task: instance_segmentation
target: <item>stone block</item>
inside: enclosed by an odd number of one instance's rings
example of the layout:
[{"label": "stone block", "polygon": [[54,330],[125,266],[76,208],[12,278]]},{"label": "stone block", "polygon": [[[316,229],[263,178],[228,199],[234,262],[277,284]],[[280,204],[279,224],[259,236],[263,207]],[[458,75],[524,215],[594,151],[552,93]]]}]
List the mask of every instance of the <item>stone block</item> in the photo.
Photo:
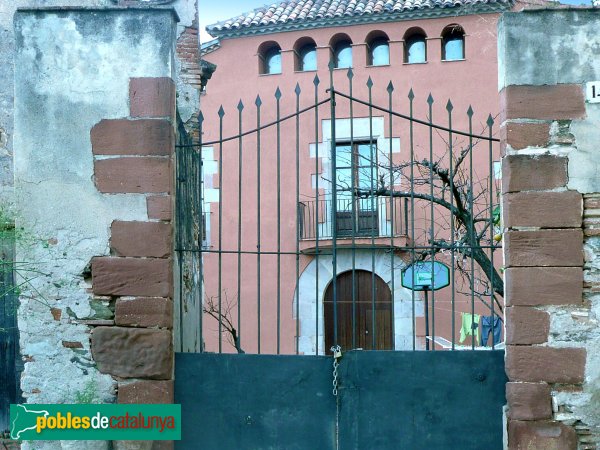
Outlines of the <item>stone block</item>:
[{"label": "stone block", "polygon": [[100,372],[123,378],[141,378],[163,380],[172,379],[173,357],[173,350],[171,332],[167,330],[127,328],[117,327],[98,327],[93,330],[91,335],[92,353],[95,362]]},{"label": "stone block", "polygon": [[170,156],[174,153],[175,138],[173,126],[167,119],[148,119],[138,120],[118,119],[106,120],[101,121],[92,128],[91,133],[92,150],[95,155],[131,155],[154,156]]},{"label": "stone block", "polygon": [[508,415],[510,419],[517,420],[541,420],[552,418],[551,394],[551,390],[549,385],[545,383],[519,383],[509,382],[506,386],[506,397],[509,408]]},{"label": "stone block", "polygon": [[550,127],[549,123],[530,123],[508,122],[501,127],[501,145],[506,144],[515,150],[520,150],[529,147],[545,147],[549,142],[549,137]]},{"label": "stone block", "polygon": [[510,420],[508,426],[508,450],[577,450],[577,434],[574,429],[559,422],[544,421],[542,422],[520,421]]},{"label": "stone block", "polygon": [[578,84],[562,84],[558,85],[533,86],[529,85],[515,85],[504,88],[500,93],[500,101],[501,121],[516,119],[557,120],[580,119],[586,116],[584,95],[582,86]]},{"label": "stone block", "polygon": [[115,308],[115,323],[120,326],[147,327],[173,328],[173,303],[169,298],[147,297],[139,297],[137,298],[121,298],[117,300]]},{"label": "stone block", "polygon": [[167,259],[112,258],[108,257],[97,257],[92,259],[92,272],[93,292],[98,295],[136,296],[153,297],[172,297],[172,283],[171,262]]},{"label": "stone block", "polygon": [[125,404],[169,404],[174,402],[174,386],[173,381],[169,380],[165,381],[153,380],[142,380],[131,382],[120,382],[118,385],[118,403]]},{"label": "stone block", "polygon": [[154,78],[146,77],[144,78],[131,78],[129,87],[130,103],[130,113],[132,117],[167,117],[174,120],[175,116],[176,95],[175,84],[171,78],[165,77],[160,77]]},{"label": "stone block", "polygon": [[551,155],[541,155],[537,156],[523,155],[510,155],[502,158],[502,189],[503,193],[534,190],[548,190],[566,186],[568,180],[567,173],[568,158]]},{"label": "stone block", "polygon": [[506,344],[525,345],[546,343],[550,327],[550,317],[548,313],[537,310],[531,307],[513,306],[505,309],[506,338],[505,337]]},{"label": "stone block", "polygon": [[523,231],[511,231],[504,233],[505,266],[510,267],[527,267],[544,266],[567,267],[583,265],[583,233],[581,229],[557,229],[553,230]]},{"label": "stone block", "polygon": [[583,203],[581,194],[574,191],[564,191],[562,192],[524,192],[508,193],[503,196],[503,222],[505,227],[531,227],[556,228],[581,227],[582,223]]},{"label": "stone block", "polygon": [[148,218],[150,219],[168,221],[172,220],[172,203],[171,196],[167,195],[163,196],[147,196],[147,206]]},{"label": "stone block", "polygon": [[172,252],[172,229],[171,224],[160,222],[133,222],[113,221],[111,228],[111,235],[110,246],[115,255],[119,256],[134,257],[146,257],[165,258],[170,256]]},{"label": "stone block", "polygon": [[506,349],[506,372],[510,381],[538,382],[578,384],[583,382],[586,362],[586,350],[582,348],[558,348],[534,346],[520,346],[508,345]]},{"label": "stone block", "polygon": [[583,287],[583,270],[579,267],[526,267],[521,268],[509,268],[505,270],[505,300],[507,306],[536,306],[549,305],[578,304],[582,303]]},{"label": "stone block", "polygon": [[103,193],[169,193],[171,189],[171,166],[169,158],[157,157],[121,157],[94,161],[94,167],[95,183],[99,191]]}]

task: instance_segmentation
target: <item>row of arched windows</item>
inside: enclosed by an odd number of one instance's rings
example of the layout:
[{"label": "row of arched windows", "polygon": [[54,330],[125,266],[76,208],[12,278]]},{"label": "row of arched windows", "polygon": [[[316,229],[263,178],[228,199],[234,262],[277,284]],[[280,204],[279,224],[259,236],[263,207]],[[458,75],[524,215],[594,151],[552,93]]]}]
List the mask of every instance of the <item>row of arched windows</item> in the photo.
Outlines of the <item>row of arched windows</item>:
[{"label": "row of arched windows", "polygon": [[[426,34],[421,28],[413,27],[406,32],[403,39],[404,47],[403,62],[409,64],[427,62],[427,54],[428,38]],[[454,24],[446,27],[441,34],[441,42],[442,60],[446,61],[461,60],[465,58],[465,45],[464,41],[465,33],[461,26]],[[389,37],[382,31],[374,31],[366,38],[367,58],[366,65],[371,66],[390,65],[390,56]],[[317,46],[313,39],[306,37],[298,40],[294,46],[296,71],[312,71],[317,69]],[[277,74],[282,72],[281,55],[281,47],[274,41],[269,41],[260,45],[258,53],[260,61],[259,70],[260,74]],[[330,41],[331,57],[335,68],[350,68],[353,64],[352,40],[348,35],[341,33],[334,36]]]}]

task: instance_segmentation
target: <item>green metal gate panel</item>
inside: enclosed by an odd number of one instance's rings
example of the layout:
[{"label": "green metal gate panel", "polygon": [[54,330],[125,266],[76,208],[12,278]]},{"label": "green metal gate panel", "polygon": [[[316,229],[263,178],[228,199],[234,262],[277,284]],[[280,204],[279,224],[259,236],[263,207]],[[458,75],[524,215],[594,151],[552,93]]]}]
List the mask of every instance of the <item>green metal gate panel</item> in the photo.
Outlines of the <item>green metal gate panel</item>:
[{"label": "green metal gate panel", "polygon": [[237,355],[221,354],[176,354],[176,402],[181,403],[184,418],[182,440],[176,444],[177,449],[225,450],[229,449],[260,450],[392,450],[502,450],[502,407],[505,403],[504,351],[411,352],[375,351],[352,351],[344,354],[339,369],[339,397],[332,396],[332,358],[316,356]]}]

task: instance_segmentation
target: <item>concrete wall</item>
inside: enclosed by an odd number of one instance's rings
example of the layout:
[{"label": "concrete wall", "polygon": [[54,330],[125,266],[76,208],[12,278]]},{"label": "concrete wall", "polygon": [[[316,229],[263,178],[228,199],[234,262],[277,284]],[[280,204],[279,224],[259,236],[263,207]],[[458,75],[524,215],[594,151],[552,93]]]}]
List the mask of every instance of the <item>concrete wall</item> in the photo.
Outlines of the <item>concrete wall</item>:
[{"label": "concrete wall", "polygon": [[[174,148],[176,15],[170,10],[108,10],[56,9],[20,11],[15,15],[15,198],[18,224],[26,234],[18,249],[17,260],[30,262],[35,270],[24,284],[18,316],[25,367],[21,385],[27,403],[115,402],[118,375],[119,379],[119,401],[168,401],[172,364],[170,321],[172,289],[170,255],[170,222],[171,158]],[[107,448],[108,443],[69,443],[51,442],[34,448]],[[140,365],[131,368],[132,351]],[[138,379],[167,380],[149,383]]]},{"label": "concrete wall", "polygon": [[[81,6],[90,7],[108,7],[125,2],[113,0],[12,0],[0,2],[0,58],[3,62],[0,66],[0,121],[0,202],[10,203],[12,198],[13,175],[12,166],[13,140],[14,55],[15,47],[13,24],[13,17],[16,10],[23,7]],[[184,121],[188,121],[197,110],[199,94],[198,83],[197,62],[192,47],[197,45],[196,0],[173,0],[168,5],[176,10],[179,17],[177,32],[179,44],[176,60],[176,77],[178,90],[180,94],[178,101],[180,108],[180,113]],[[132,5],[137,4],[149,8],[148,3],[131,0],[127,4]]]},{"label": "concrete wall", "polygon": [[596,10],[533,11],[507,14],[499,21],[500,84],[504,135],[503,182],[503,214],[505,228],[506,324],[507,342],[506,367],[510,382],[507,386],[508,414],[508,449],[596,449],[600,443],[600,413],[598,402],[600,395],[600,299],[598,295],[600,283],[600,179],[598,175],[598,142],[600,138],[600,103],[591,103],[585,99],[586,82],[600,80],[600,18]]}]

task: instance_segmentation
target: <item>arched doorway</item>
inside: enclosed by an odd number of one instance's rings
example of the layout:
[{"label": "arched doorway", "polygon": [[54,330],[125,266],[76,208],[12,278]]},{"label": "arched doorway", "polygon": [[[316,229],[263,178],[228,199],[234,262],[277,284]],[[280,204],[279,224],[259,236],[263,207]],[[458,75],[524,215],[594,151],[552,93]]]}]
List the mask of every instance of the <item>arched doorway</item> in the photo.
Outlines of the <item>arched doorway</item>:
[{"label": "arched doorway", "polygon": [[[365,350],[394,350],[394,341],[392,299],[390,288],[380,277],[368,271],[361,270],[343,272],[337,276],[337,302],[338,344],[345,350],[356,348],[361,348]],[[324,303],[325,351],[329,354],[334,341],[334,322],[333,283],[330,283],[325,292]],[[353,286],[355,294],[353,299]]]}]

